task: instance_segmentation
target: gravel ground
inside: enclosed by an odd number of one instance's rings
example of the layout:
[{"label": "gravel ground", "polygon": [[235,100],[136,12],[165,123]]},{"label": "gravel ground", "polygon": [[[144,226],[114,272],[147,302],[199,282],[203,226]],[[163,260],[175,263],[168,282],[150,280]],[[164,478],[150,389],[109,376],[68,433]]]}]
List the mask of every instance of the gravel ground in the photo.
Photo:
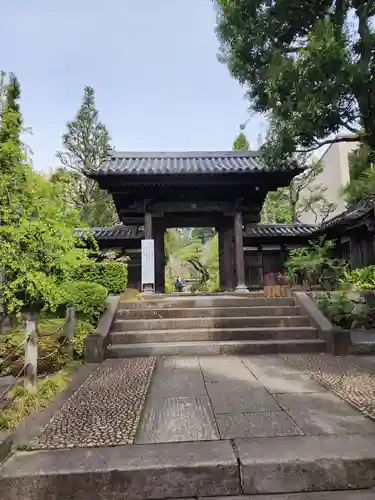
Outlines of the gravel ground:
[{"label": "gravel ground", "polygon": [[283,355],[282,357],[291,364],[309,375],[314,379],[371,418],[375,419],[375,370],[371,370],[369,364],[362,363],[360,357],[351,356],[345,357],[334,357],[328,354],[317,354],[315,355]]},{"label": "gravel ground", "polygon": [[146,397],[155,362],[155,358],[132,358],[116,360],[106,360],[54,416],[33,445],[33,449],[49,449],[96,446],[107,446],[133,443]]}]

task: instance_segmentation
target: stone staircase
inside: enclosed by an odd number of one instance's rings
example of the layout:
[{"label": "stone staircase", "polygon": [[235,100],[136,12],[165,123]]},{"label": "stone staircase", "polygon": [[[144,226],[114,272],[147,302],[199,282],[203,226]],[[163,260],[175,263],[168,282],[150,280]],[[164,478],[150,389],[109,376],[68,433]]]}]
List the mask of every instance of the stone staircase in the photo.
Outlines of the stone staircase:
[{"label": "stone staircase", "polygon": [[259,354],[305,352],[325,352],[325,342],[317,337],[317,329],[312,326],[308,317],[302,315],[293,298],[239,297],[232,295],[191,296],[171,297],[162,295],[152,297],[152,299],[133,302],[121,302],[111,329],[110,340],[107,350],[107,357],[120,357],[162,355],[206,355],[229,354]]}]

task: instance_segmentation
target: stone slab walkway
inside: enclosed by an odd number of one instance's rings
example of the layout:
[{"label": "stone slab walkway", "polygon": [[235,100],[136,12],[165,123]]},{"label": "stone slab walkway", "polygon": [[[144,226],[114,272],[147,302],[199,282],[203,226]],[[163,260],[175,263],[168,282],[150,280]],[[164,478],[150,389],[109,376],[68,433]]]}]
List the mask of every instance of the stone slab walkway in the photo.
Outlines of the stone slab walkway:
[{"label": "stone slab walkway", "polygon": [[[180,498],[198,498],[252,500],[369,500],[375,497],[375,422],[331,391],[327,387],[350,387],[364,378],[370,383],[375,372],[373,359],[335,358],[328,356],[274,356],[175,357],[107,360],[93,373],[59,410],[38,438],[38,450],[18,451],[0,467],[0,498],[6,500],[69,500],[73,498],[107,500],[132,500]],[[334,383],[328,384],[328,373]],[[364,391],[368,386],[357,386]],[[317,366],[326,367],[317,372]]]},{"label": "stone slab walkway", "polygon": [[133,443],[145,401],[155,362],[154,358],[134,358],[118,360],[107,360],[90,376],[53,417],[37,439],[32,444],[33,449],[50,449],[117,445]]},{"label": "stone slab walkway", "polygon": [[[277,356],[253,356],[189,357],[163,358],[158,361],[151,385],[145,411],[134,443],[141,444],[245,438],[265,438],[293,436],[315,436],[335,434],[375,434],[375,423],[312,378],[313,374],[301,360],[326,359],[318,355],[314,357],[294,357],[287,360]],[[297,365],[306,369],[306,373],[290,364],[291,360]],[[375,383],[372,387],[373,401],[375,405]],[[362,371],[362,376],[371,379],[371,375]]]},{"label": "stone slab walkway", "polygon": [[182,357],[148,358],[135,358],[105,361],[59,410],[31,446],[35,449],[50,449],[103,446],[225,440],[247,438],[251,439],[296,436],[375,434],[375,421],[365,415],[375,416],[375,363],[372,358],[355,357],[339,358],[323,355]]}]

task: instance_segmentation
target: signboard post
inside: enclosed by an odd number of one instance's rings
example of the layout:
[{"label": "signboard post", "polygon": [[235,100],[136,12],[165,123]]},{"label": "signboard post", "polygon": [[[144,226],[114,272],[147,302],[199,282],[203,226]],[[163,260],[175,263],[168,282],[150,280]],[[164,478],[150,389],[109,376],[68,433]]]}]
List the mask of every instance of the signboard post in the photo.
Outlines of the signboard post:
[{"label": "signboard post", "polygon": [[142,291],[146,293],[151,293],[155,291],[155,269],[154,246],[154,239],[146,239],[141,241],[141,271]]}]

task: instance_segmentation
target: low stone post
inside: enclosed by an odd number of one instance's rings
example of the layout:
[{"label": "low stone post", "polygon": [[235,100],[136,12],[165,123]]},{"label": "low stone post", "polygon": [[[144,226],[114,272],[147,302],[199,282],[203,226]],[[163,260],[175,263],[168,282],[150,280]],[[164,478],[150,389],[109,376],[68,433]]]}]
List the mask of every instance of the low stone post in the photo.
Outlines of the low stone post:
[{"label": "low stone post", "polygon": [[73,358],[73,346],[72,342],[74,338],[76,330],[76,315],[75,306],[73,305],[69,305],[66,309],[66,317],[65,334],[67,341],[68,347],[68,351],[71,358]]},{"label": "low stone post", "polygon": [[27,319],[25,329],[25,357],[24,364],[25,376],[24,380],[25,388],[31,392],[36,392],[37,386],[37,369],[38,347],[37,328],[35,319]]}]

